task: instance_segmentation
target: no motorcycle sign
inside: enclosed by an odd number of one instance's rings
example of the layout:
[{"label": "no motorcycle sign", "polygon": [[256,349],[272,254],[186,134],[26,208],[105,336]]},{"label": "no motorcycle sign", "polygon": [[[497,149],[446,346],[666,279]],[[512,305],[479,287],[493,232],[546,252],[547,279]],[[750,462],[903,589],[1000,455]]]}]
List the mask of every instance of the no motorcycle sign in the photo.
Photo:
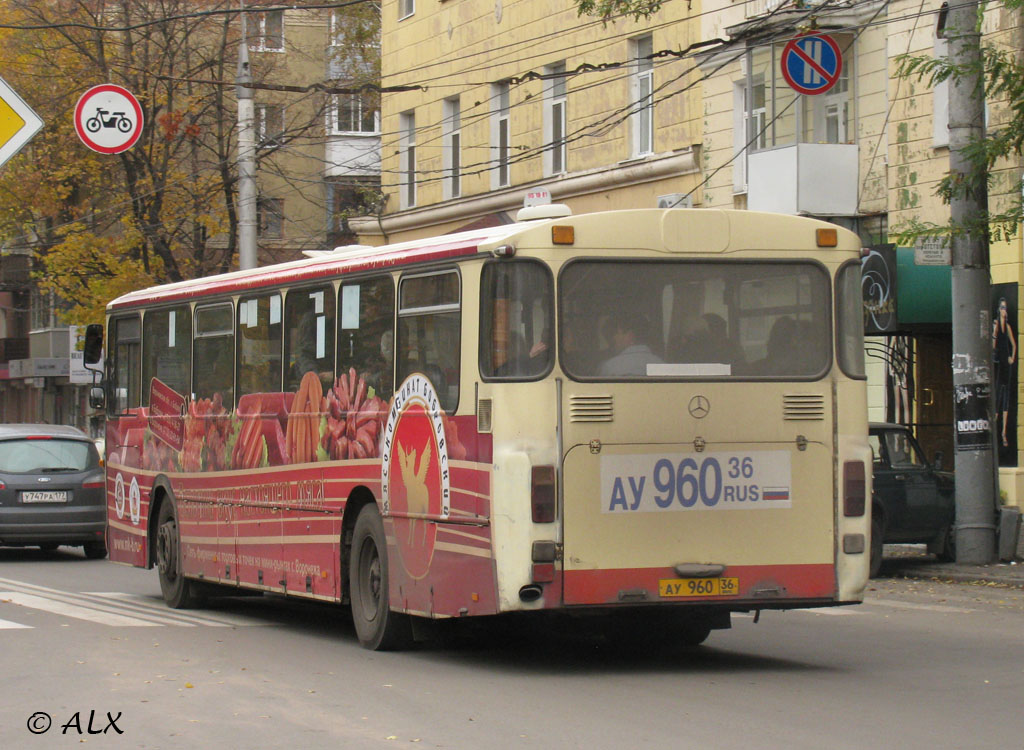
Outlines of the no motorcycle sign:
[{"label": "no motorcycle sign", "polygon": [[129,149],[139,140],[143,125],[143,113],[137,98],[123,87],[113,84],[103,84],[92,87],[81,96],[76,106],[74,120],[76,130],[84,145],[97,152],[107,154],[117,154]]}]

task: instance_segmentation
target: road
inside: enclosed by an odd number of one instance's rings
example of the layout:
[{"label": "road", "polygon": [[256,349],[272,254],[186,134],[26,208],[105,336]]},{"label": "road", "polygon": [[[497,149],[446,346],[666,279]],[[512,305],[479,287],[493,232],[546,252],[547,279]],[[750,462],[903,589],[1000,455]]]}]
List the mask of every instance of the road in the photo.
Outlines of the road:
[{"label": "road", "polygon": [[[405,653],[371,653],[359,648],[344,609],[265,598],[224,599],[204,611],[169,611],[161,604],[156,573],[83,558],[78,550],[63,548],[49,555],[36,550],[0,549],[0,647],[4,698],[0,703],[0,748],[66,748],[84,741],[109,748],[397,748],[710,748],[1024,748],[1024,590],[891,579],[874,581],[862,606],[814,612],[763,613],[760,620],[737,615],[732,630],[715,632],[702,648],[688,650],[653,641],[642,632],[626,642],[614,642],[566,628],[516,620],[460,632]],[[39,711],[50,715],[50,731],[34,736],[27,727],[46,725]]]}]

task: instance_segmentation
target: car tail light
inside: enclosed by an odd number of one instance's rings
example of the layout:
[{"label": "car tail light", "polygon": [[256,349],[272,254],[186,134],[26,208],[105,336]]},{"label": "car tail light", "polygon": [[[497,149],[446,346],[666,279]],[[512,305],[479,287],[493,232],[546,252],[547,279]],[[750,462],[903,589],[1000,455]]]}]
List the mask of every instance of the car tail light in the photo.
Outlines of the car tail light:
[{"label": "car tail light", "polygon": [[846,461],[843,466],[843,509],[845,517],[859,517],[865,515],[866,488],[864,463],[860,461]]},{"label": "car tail light", "polygon": [[105,487],[105,480],[95,480],[93,481],[87,481],[82,484],[84,489],[89,489],[96,488],[101,489]]},{"label": "car tail light", "polygon": [[0,483],[0,490],[6,489],[6,485],[1,480]]},{"label": "car tail light", "polygon": [[48,440],[52,439],[52,436],[42,435],[33,435],[31,436],[26,436],[26,440]]},{"label": "car tail light", "polygon": [[555,471],[553,466],[534,466],[532,470],[531,503],[532,511],[532,520],[536,523],[549,523],[554,522],[556,509],[555,480]]}]

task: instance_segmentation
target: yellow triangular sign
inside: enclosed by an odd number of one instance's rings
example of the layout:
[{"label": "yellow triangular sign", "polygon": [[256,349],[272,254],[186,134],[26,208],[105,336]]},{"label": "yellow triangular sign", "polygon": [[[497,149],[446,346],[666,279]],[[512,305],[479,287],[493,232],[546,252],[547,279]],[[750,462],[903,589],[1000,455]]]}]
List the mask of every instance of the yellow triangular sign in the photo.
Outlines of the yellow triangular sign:
[{"label": "yellow triangular sign", "polygon": [[4,100],[0,98],[0,144],[3,144],[10,140],[15,134],[25,126],[25,120]]}]

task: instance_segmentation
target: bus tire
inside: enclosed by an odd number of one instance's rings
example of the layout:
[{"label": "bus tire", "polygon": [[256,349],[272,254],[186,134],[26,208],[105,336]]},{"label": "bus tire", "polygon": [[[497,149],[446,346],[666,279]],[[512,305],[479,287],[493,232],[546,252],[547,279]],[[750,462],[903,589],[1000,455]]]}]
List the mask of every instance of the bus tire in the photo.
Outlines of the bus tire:
[{"label": "bus tire", "polygon": [[163,597],[168,606],[175,609],[192,608],[201,605],[201,597],[197,596],[193,584],[182,573],[182,558],[180,537],[173,500],[165,498],[161,505],[158,513],[156,543],[157,564],[160,586]]},{"label": "bus tire", "polygon": [[412,641],[411,621],[408,615],[392,611],[389,606],[389,580],[386,538],[382,520],[375,504],[368,504],[360,510],[353,533],[349,565],[349,585],[352,618],[360,644],[365,648],[373,650],[395,650],[408,646]]}]

